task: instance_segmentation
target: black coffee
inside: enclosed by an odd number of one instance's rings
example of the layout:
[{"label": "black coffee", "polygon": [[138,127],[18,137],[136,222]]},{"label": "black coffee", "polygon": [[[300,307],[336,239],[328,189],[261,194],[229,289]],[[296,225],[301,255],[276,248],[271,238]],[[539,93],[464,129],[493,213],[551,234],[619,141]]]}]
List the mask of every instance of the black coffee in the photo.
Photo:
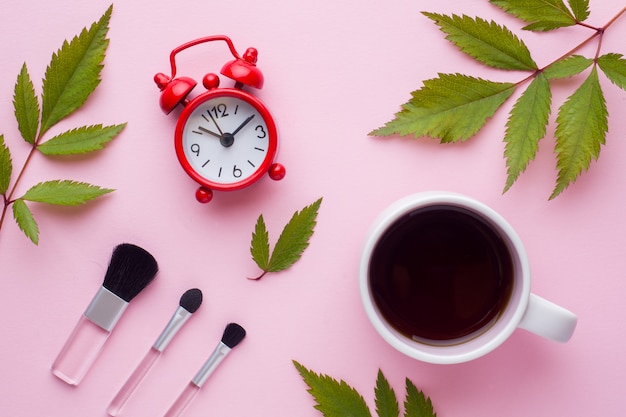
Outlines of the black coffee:
[{"label": "black coffee", "polygon": [[506,244],[497,232],[485,221],[469,210],[448,206],[439,205],[418,209],[398,219],[380,238],[372,254],[369,267],[370,285],[374,301],[385,318],[399,331],[408,337],[426,342],[444,343],[475,334],[495,321],[507,305],[513,286],[513,262]]}]

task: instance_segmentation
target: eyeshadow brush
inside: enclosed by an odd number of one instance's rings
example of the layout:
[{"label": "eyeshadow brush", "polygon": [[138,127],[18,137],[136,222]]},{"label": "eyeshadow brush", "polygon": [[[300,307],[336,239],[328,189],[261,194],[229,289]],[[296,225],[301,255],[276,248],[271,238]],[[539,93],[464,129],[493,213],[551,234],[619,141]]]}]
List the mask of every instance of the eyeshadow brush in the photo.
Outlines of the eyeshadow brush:
[{"label": "eyeshadow brush", "polygon": [[102,285],[93,298],[83,314],[52,365],[51,370],[54,375],[70,385],[78,385],[99,354],[108,337],[123,314],[131,300],[141,292],[154,278],[158,270],[157,262],[151,254],[138,246],[124,243],[115,247]]},{"label": "eyeshadow brush", "polygon": [[182,327],[188,320],[192,314],[196,312],[202,303],[203,299],[201,290],[195,288],[186,291],[180,298],[179,305],[166,326],[150,349],[119,391],[113,399],[107,409],[108,415],[115,416],[119,413],[126,402],[173,338]]},{"label": "eyeshadow brush", "polygon": [[235,323],[231,323],[226,326],[221,340],[203,366],[182,392],[174,403],[166,413],[164,417],[177,417],[195,396],[202,386],[232,349],[242,341],[246,334],[244,328]]}]

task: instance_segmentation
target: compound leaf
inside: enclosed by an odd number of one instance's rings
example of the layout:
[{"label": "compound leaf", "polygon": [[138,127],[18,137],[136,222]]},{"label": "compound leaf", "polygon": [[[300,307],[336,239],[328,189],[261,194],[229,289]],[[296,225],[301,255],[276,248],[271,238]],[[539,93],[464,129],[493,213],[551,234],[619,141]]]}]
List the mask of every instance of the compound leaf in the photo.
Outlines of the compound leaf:
[{"label": "compound leaf", "polygon": [[482,63],[495,68],[507,70],[534,70],[538,67],[531,57],[530,52],[525,44],[507,28],[499,25],[493,21],[489,22],[483,19],[456,15],[448,16],[439,14],[423,12],[423,14],[432,20],[440,27],[441,31],[447,34],[446,38],[457,46],[465,53]]},{"label": "compound leaf", "polygon": [[10,183],[12,172],[12,162],[10,153],[9,149],[6,145],[4,139],[4,135],[0,135],[0,194],[6,194],[8,190]]},{"label": "compound leaf", "polygon": [[589,67],[593,62],[593,60],[580,55],[572,55],[572,56],[556,61],[545,69],[542,73],[549,79],[558,79],[571,77],[580,73]]},{"label": "compound leaf", "polygon": [[459,74],[439,74],[438,78],[426,80],[422,88],[413,92],[410,101],[403,105],[401,111],[395,114],[395,118],[369,134],[379,136],[402,135],[427,136],[440,139],[442,143],[450,142],[463,141],[473,136],[508,98],[514,92],[515,84],[503,82],[495,82]]},{"label": "compound leaf", "polygon": [[260,268],[265,271],[267,270],[269,262],[270,249],[269,245],[268,234],[263,216],[264,215],[260,215],[257,220],[253,234],[250,250],[253,259]]},{"label": "compound leaf", "polygon": [[608,130],[608,113],[603,93],[599,81],[597,70],[594,66],[590,74],[580,87],[572,94],[560,108],[557,118],[556,139],[555,151],[557,155],[557,166],[558,172],[557,183],[550,199],[555,197],[568,187],[570,183],[574,182],[581,172],[588,169],[592,159],[598,159],[601,147],[605,142],[606,134]]},{"label": "compound leaf", "polygon": [[436,417],[431,400],[425,396],[423,392],[417,389],[415,385],[407,377],[406,382],[406,397],[404,405],[405,411],[404,417]]},{"label": "compound leaf", "polygon": [[381,370],[379,370],[375,388],[375,396],[376,410],[378,417],[399,417],[399,406],[395,392],[391,387]]},{"label": "compound leaf", "polygon": [[122,124],[103,127],[101,124],[76,128],[58,135],[39,145],[37,149],[45,155],[69,155],[85,153],[102,149],[105,145],[118,135],[124,128],[126,124]]},{"label": "compound leaf", "polygon": [[571,26],[576,24],[576,19],[567,7],[562,0],[490,0],[491,3],[499,7],[505,11],[530,24],[522,29],[533,31],[548,31],[562,27]]},{"label": "compound leaf", "polygon": [[533,80],[517,101],[511,111],[504,140],[506,144],[504,154],[507,164],[508,176],[504,192],[508,190],[526,168],[529,162],[534,159],[538,149],[538,143],[545,136],[550,112],[551,98],[550,86],[547,77],[540,73],[537,77]]},{"label": "compound leaf", "polygon": [[297,362],[293,361],[294,365],[309,388],[307,391],[312,395],[316,402],[315,408],[321,412],[326,417],[371,417],[371,413],[364,399],[357,391],[342,380],[338,381],[326,375],[318,374],[309,370]]},{"label": "compound leaf", "polygon": [[578,22],[582,22],[588,18],[590,13],[589,8],[589,0],[568,0],[569,5],[575,17]]},{"label": "compound leaf", "polygon": [[626,90],[626,59],[623,59],[621,54],[614,53],[610,53],[600,56],[598,59],[598,65],[603,72],[610,81],[622,89]]},{"label": "compound leaf", "polygon": [[54,180],[40,183],[30,188],[22,197],[23,200],[57,205],[70,206],[79,205],[115,190],[100,187],[86,183],[67,180]]},{"label": "compound leaf", "polygon": [[100,20],[93,23],[89,29],[85,29],[70,42],[65,41],[62,46],[52,57],[51,61],[46,70],[43,82],[41,135],[58,122],[84,104],[88,97],[100,83],[100,74],[103,67],[102,63],[109,41],[106,37],[113,6],[110,6]]},{"label": "compound leaf", "polygon": [[12,207],[14,218],[19,227],[24,233],[34,244],[38,245],[39,235],[39,229],[37,224],[30,210],[26,204],[22,199],[18,199],[13,202],[13,207]]},{"label": "compound leaf", "polygon": [[39,123],[39,103],[35,93],[33,84],[29,75],[26,64],[24,63],[18,76],[14,89],[14,95],[13,99],[14,111],[20,133],[24,140],[30,144],[34,144],[36,139]]}]

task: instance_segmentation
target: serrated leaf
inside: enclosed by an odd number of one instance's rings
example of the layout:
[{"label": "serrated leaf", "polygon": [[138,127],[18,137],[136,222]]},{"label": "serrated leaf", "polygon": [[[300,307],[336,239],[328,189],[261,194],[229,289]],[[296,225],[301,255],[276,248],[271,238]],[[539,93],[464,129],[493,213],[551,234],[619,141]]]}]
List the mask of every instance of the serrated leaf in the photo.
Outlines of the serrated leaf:
[{"label": "serrated leaf", "polygon": [[294,214],[281,233],[274,247],[266,269],[267,272],[278,272],[287,269],[300,259],[304,251],[308,247],[310,237],[313,235],[318,211],[323,198],[319,198],[318,200]]},{"label": "serrated leaf", "polygon": [[544,69],[543,74],[549,79],[558,79],[571,77],[580,73],[593,64],[593,60],[580,55],[572,55],[572,56],[556,61]]},{"label": "serrated leaf", "polygon": [[37,149],[45,155],[69,155],[80,154],[100,150],[123,130],[126,124],[107,126],[103,127],[101,124],[77,128],[60,134],[39,145]]},{"label": "serrated leaf", "polygon": [[626,59],[623,59],[621,54],[613,53],[609,53],[599,57],[597,61],[600,68],[610,81],[622,89],[626,90]]},{"label": "serrated leaf", "polygon": [[562,0],[490,0],[491,3],[499,7],[505,11],[530,24],[522,29],[533,31],[547,31],[576,24],[576,19],[567,7]]},{"label": "serrated leaf", "polygon": [[575,17],[578,22],[583,22],[588,18],[590,13],[589,8],[589,0],[568,0],[569,5]]},{"label": "serrated leaf", "polygon": [[37,245],[39,240],[39,228],[30,210],[26,204],[22,199],[16,199],[12,205],[13,215],[18,226],[33,243]]},{"label": "serrated leaf", "polygon": [[261,214],[257,220],[253,234],[250,250],[253,259],[260,269],[266,271],[268,267],[270,251],[268,234],[263,216]]},{"label": "serrated leaf", "polygon": [[369,134],[379,136],[402,135],[425,136],[440,138],[442,143],[450,142],[463,141],[471,137],[478,132],[495,112],[510,96],[514,91],[516,84],[490,81],[459,74],[439,74],[438,78],[426,80],[422,89],[413,92],[411,100],[402,106],[402,110],[396,114],[394,119]]},{"label": "serrated leaf", "polygon": [[406,382],[406,399],[404,404],[405,412],[404,417],[436,417],[436,413],[434,411],[431,400],[424,395],[422,391],[418,390],[414,384],[407,377]]},{"label": "serrated leaf", "polygon": [[22,197],[23,200],[57,205],[72,206],[81,204],[111,192],[115,190],[100,187],[86,183],[67,180],[54,180],[40,183],[30,188]]},{"label": "serrated leaf", "polygon": [[504,192],[508,190],[526,168],[529,162],[534,159],[538,150],[538,143],[545,136],[550,112],[551,98],[550,86],[547,77],[539,73],[518,99],[512,109],[507,124],[507,128],[504,140],[506,144],[504,153],[508,171],[508,176]]},{"label": "serrated leaf", "polygon": [[316,401],[315,408],[321,412],[325,417],[371,417],[371,413],[364,399],[357,391],[342,380],[338,381],[326,375],[317,374],[309,370],[294,360],[293,362],[304,381],[309,387],[308,391]]},{"label": "serrated leaf", "polygon": [[17,120],[19,130],[23,139],[30,144],[34,144],[36,139],[39,125],[39,118],[40,114],[39,103],[34,90],[34,87],[29,75],[26,64],[24,63],[18,76],[14,89],[13,103],[15,116]]},{"label": "serrated leaf", "polygon": [[425,16],[432,20],[440,27],[441,31],[447,34],[446,38],[458,47],[465,53],[482,63],[495,68],[507,70],[536,70],[537,66],[531,57],[530,52],[525,44],[509,30],[493,21],[489,22],[479,17],[474,19],[468,16],[453,15],[449,16],[440,14],[423,12]]},{"label": "serrated leaf", "polygon": [[601,147],[605,142],[606,134],[608,130],[608,114],[602,90],[599,81],[597,70],[594,66],[590,74],[580,87],[572,94],[560,108],[557,118],[556,139],[555,151],[557,155],[557,166],[558,172],[557,183],[550,199],[554,198],[567,188],[581,173],[589,168],[592,159],[598,159]]},{"label": "serrated leaf", "polygon": [[86,28],[70,42],[65,41],[60,49],[53,55],[50,63],[46,70],[43,82],[41,135],[58,122],[69,115],[84,103],[100,82],[100,74],[103,67],[102,63],[109,42],[106,36],[112,11],[111,5],[102,17],[87,30]]},{"label": "serrated leaf", "polygon": [[4,135],[0,135],[0,194],[4,195],[7,193],[10,183],[12,172],[12,162],[10,153],[9,149],[6,145],[4,139]]},{"label": "serrated leaf", "polygon": [[378,417],[399,417],[399,406],[395,392],[391,387],[381,370],[379,370],[376,383],[375,392],[375,396],[376,410]]}]

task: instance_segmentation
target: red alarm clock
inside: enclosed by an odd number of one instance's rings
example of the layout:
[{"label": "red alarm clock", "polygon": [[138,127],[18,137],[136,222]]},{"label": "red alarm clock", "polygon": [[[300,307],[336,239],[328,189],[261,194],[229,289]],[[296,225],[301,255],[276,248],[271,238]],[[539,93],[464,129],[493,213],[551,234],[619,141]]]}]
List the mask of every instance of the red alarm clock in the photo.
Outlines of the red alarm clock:
[{"label": "red alarm clock", "polygon": [[[154,80],[161,91],[160,102],[161,109],[168,115],[179,103],[184,106],[177,122],[174,138],[176,154],[180,163],[189,176],[200,185],[196,193],[196,199],[204,204],[212,200],[213,190],[224,191],[239,190],[255,183],[267,174],[274,180],[282,179],[286,172],[283,165],[274,162],[278,149],[278,135],[275,121],[267,107],[256,97],[244,90],[245,86],[261,89],[265,80],[256,65],[258,53],[255,48],[248,48],[242,56],[238,54],[229,37],[218,35],[193,40],[174,49],[170,54],[171,76],[160,73],[155,75]],[[217,74],[209,73],[204,76],[202,82],[207,91],[188,100],[189,94],[197,83],[189,77],[176,77],[176,54],[192,46],[213,41],[225,41],[234,58],[223,66],[220,73],[236,82],[232,88],[219,88],[220,80]]]}]

